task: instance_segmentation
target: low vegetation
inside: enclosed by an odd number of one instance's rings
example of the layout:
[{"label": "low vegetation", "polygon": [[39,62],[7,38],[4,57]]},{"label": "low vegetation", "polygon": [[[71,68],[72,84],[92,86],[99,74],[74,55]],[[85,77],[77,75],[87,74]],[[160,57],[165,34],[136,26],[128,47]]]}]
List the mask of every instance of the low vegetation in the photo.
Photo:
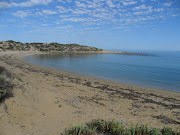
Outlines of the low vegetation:
[{"label": "low vegetation", "polygon": [[170,128],[169,127],[165,127],[162,129],[153,128],[149,129],[146,124],[146,126],[143,126],[145,125],[139,126],[138,125],[134,126],[133,125],[129,128],[126,128],[124,125],[119,122],[112,120],[113,121],[97,120],[92,120],[91,122],[86,124],[85,126],[81,126],[71,127],[65,130],[62,134],[63,135],[96,135],[94,134],[101,135],[180,135],[180,133],[176,131],[174,131]]},{"label": "low vegetation", "polygon": [[54,103],[59,105],[57,106],[60,108],[63,106],[60,104],[60,100],[58,100]]},{"label": "low vegetation", "polygon": [[11,74],[3,67],[0,66],[0,102],[4,100],[4,99],[12,96],[12,90],[13,86],[11,82],[12,78],[13,78]]}]

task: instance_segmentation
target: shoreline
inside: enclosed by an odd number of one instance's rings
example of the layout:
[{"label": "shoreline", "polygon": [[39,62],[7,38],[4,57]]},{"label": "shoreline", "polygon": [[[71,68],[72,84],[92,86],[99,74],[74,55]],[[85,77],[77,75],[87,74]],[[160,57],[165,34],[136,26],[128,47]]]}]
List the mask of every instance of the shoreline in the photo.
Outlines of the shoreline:
[{"label": "shoreline", "polygon": [[[84,77],[82,76],[92,79],[97,79],[110,82],[114,83],[118,83],[123,85],[132,86],[141,87],[159,90],[166,91],[175,92],[179,93],[179,91],[174,89],[174,90],[160,88],[160,89],[158,88],[147,86],[140,85],[127,83],[119,81],[107,79],[99,77],[96,77],[92,75],[87,75],[79,73],[71,72],[72,71],[67,71],[62,69],[58,69],[49,67],[43,66],[36,64],[31,63],[25,60],[24,59],[24,58],[29,56],[29,55],[27,56],[23,56],[23,58],[20,58],[21,60],[27,64],[30,64],[35,65],[39,67],[43,67],[50,70],[54,70],[58,72],[59,70],[59,72],[63,72],[71,74],[78,75],[81,77]],[[38,54],[36,55],[41,54],[56,54],[56,51],[55,53],[51,52],[51,53],[40,52],[38,53],[39,52],[35,53],[35,55]],[[73,53],[63,52],[61,53],[57,53],[60,54],[75,54]],[[77,54],[94,54],[92,53],[83,53],[79,52],[81,53],[74,53]],[[101,53],[93,53],[96,54],[103,54]],[[107,53],[110,54],[112,53]],[[115,54],[117,54],[116,52]]]},{"label": "shoreline", "polygon": [[[3,105],[0,106],[0,132],[5,135],[13,131],[19,135],[36,133],[39,135],[43,135],[48,133],[54,135],[60,133],[71,124],[75,125],[84,123],[96,118],[109,119],[115,119],[120,121],[129,126],[133,123],[146,124],[151,127],[159,127],[168,126],[174,128],[178,128],[180,124],[180,101],[180,93],[166,90],[162,90],[132,85],[100,79],[93,77],[86,76],[48,68],[39,66],[27,62],[22,58],[28,55],[32,55],[32,52],[1,52],[0,57],[0,64],[6,68],[17,76],[20,76],[22,81],[15,79],[14,82],[17,85],[14,90],[14,97],[7,99],[5,103],[8,109],[8,115],[4,113],[2,118]],[[10,132],[1,124],[3,123],[12,130]],[[33,54],[38,54],[42,52],[33,52]],[[15,111],[17,110],[22,110],[22,112]],[[19,123],[14,125],[10,123]],[[28,109],[25,107],[29,106]]]},{"label": "shoreline", "polygon": [[[110,83],[123,85],[127,87],[137,87],[137,89],[144,89],[142,88],[146,89],[155,90],[156,92],[156,90],[164,92],[165,91],[179,93],[179,92],[174,90],[160,89],[149,87],[143,86],[132,84],[120,82],[106,79],[96,77],[82,74],[80,74],[72,72],[59,69],[56,69],[43,66],[38,65],[28,62],[25,60],[24,59],[24,58],[29,56],[31,55],[46,54],[50,54],[46,52],[29,52],[33,54],[29,54],[22,56],[21,56],[15,59],[18,60],[19,60],[28,65],[34,66],[34,67],[47,70],[50,71],[56,71],[57,73],[59,72],[67,74],[71,76],[73,76],[71,75],[77,76],[81,78],[88,78],[92,80],[93,79],[106,82]],[[51,52],[52,55],[55,52]],[[114,52],[115,54],[117,53],[115,52]],[[66,53],[68,52],[63,52]],[[121,53],[123,52],[118,52]],[[86,52],[85,54],[87,54]],[[92,54],[91,52],[90,54]],[[99,54],[101,54],[100,52]]]},{"label": "shoreline", "polygon": [[[99,77],[96,77],[92,75],[87,75],[79,73],[72,72],[61,69],[59,69],[48,67],[35,64],[31,63],[27,61],[22,58],[20,58],[21,60],[27,64],[30,64],[35,65],[41,67],[43,67],[50,70],[56,70],[56,71],[68,73],[78,75],[81,77],[84,77],[82,76],[87,77],[93,79],[97,79],[110,82],[122,84],[122,85],[133,86],[139,87],[159,90],[164,91],[176,92],[178,93],[180,92],[176,89],[173,90],[169,89],[158,88],[142,85],[132,84],[119,81],[107,79]],[[60,52],[62,53],[56,52],[38,52],[36,53],[35,54],[35,55],[38,54],[36,55],[41,54],[57,54],[55,53],[60,54],[75,54],[71,52],[70,53],[66,52]],[[80,53],[74,53],[77,54],[89,54],[87,55],[92,54],[107,54],[105,53],[84,53],[78,52]],[[28,54],[27,56],[23,56],[24,58],[29,56]],[[114,53],[106,53],[108,54],[112,54]],[[117,54],[116,51],[114,54]],[[118,53],[122,53],[124,52],[120,52]],[[33,53],[32,55],[34,55]]]}]

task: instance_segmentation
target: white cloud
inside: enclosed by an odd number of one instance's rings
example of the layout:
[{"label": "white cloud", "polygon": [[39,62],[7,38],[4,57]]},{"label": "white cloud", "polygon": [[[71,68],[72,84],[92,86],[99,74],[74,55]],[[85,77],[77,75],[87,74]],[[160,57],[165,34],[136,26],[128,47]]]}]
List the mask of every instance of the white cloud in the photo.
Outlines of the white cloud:
[{"label": "white cloud", "polygon": [[66,1],[64,0],[57,0],[57,1],[62,3],[66,3]]},{"label": "white cloud", "polygon": [[68,9],[62,6],[56,6],[57,10],[58,8],[58,13],[65,13],[71,11],[71,9]]},{"label": "white cloud", "polygon": [[137,15],[141,15],[145,13],[142,11],[138,11],[140,12],[135,12],[132,14]]},{"label": "white cloud", "polygon": [[73,1],[71,0],[65,0],[69,3],[71,3]]},{"label": "white cloud", "polygon": [[67,26],[63,26],[55,27],[55,29],[72,29],[74,27],[71,25],[65,25]]},{"label": "white cloud", "polygon": [[135,6],[132,10],[134,11],[139,10],[151,10],[152,8],[152,6],[147,6],[144,4],[141,5],[136,7]]},{"label": "white cloud", "polygon": [[57,13],[57,12],[49,10],[43,10],[42,13],[48,15],[58,14]]},{"label": "white cloud", "polygon": [[23,18],[30,15],[30,12],[26,11],[18,11],[14,13],[11,14],[17,17]]},{"label": "white cloud", "polygon": [[87,14],[91,12],[91,10],[83,9],[76,9],[71,11],[73,12],[71,13],[81,15],[83,14]]},{"label": "white cloud", "polygon": [[65,3],[67,2],[70,3],[73,1],[71,0],[57,0],[58,2]]},{"label": "white cloud", "polygon": [[180,14],[172,14],[173,17],[180,16]]},{"label": "white cloud", "polygon": [[150,0],[154,2],[160,1],[158,0]]},{"label": "white cloud", "polygon": [[17,7],[31,7],[37,5],[46,5],[52,2],[52,0],[30,0],[23,2],[19,3],[11,2],[13,3],[4,2],[0,2],[0,8],[4,8]]},{"label": "white cloud", "polygon": [[70,15],[59,15],[60,18],[65,18],[70,17]]},{"label": "white cloud", "polygon": [[9,8],[15,6],[17,6],[17,4],[13,2],[11,3],[6,2],[2,1],[1,3],[0,1],[0,8]]},{"label": "white cloud", "polygon": [[97,8],[103,8],[101,7],[105,4],[100,2],[102,1],[98,2],[97,0],[95,1],[86,1],[87,3],[87,7],[90,8],[96,9]]},{"label": "white cloud", "polygon": [[75,1],[77,7],[87,8],[85,7],[87,7],[85,3],[82,3],[78,1]]},{"label": "white cloud", "polygon": [[164,11],[164,8],[158,8],[153,10],[156,12],[160,12]]},{"label": "white cloud", "polygon": [[42,26],[48,26],[48,24],[42,24]]},{"label": "white cloud", "polygon": [[170,6],[174,3],[172,2],[168,2],[164,3],[164,6]]},{"label": "white cloud", "polygon": [[[159,0],[149,0],[152,2],[147,2],[147,0],[22,0],[25,2],[20,2],[18,3],[12,2],[14,0],[9,0],[10,2],[6,2],[4,1],[0,2],[0,8],[6,8],[17,7],[15,8],[24,7],[29,7],[29,11],[19,11],[14,13],[10,13],[13,10],[2,10],[7,14],[9,13],[16,17],[24,18],[30,15],[36,17],[42,17],[39,19],[43,20],[41,26],[47,26],[44,24],[47,20],[47,15],[58,15],[58,19],[52,24],[59,24],[63,25],[66,23],[73,22],[79,24],[75,26],[87,27],[91,26],[92,28],[96,26],[102,26],[105,24],[107,25],[105,27],[109,25],[113,26],[116,25],[139,24],[146,23],[150,20],[156,20],[150,23],[155,23],[163,18],[168,18],[166,17],[176,15],[173,7],[164,8],[166,6],[171,6],[173,3],[168,0],[162,0],[165,2],[159,2]],[[33,6],[38,5],[47,5],[52,4],[49,6],[39,6],[33,9]],[[49,24],[48,27],[54,26]],[[163,13],[164,17],[160,17]],[[35,20],[36,23],[36,19]]]},{"label": "white cloud", "polygon": [[137,1],[123,1],[123,5],[126,6],[137,4]]},{"label": "white cloud", "polygon": [[8,8],[12,6],[8,3],[6,2],[5,2],[1,1],[3,2],[0,2],[0,8]]},{"label": "white cloud", "polygon": [[115,6],[111,0],[107,0],[106,2],[109,7],[111,8],[115,7]]},{"label": "white cloud", "polygon": [[23,2],[18,4],[18,6],[25,7],[29,7],[37,5],[46,5],[52,2],[52,0],[28,0],[30,1]]},{"label": "white cloud", "polygon": [[63,22],[96,22],[96,20],[92,18],[65,18],[59,21]]},{"label": "white cloud", "polygon": [[93,2],[98,3],[100,3],[105,1],[107,0],[93,0]]}]

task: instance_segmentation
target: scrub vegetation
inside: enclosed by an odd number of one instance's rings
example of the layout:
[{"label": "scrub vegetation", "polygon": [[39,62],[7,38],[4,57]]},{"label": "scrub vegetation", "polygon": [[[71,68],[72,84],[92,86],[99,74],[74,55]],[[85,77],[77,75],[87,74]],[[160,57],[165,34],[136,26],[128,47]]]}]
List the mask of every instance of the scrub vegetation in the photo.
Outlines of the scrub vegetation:
[{"label": "scrub vegetation", "polygon": [[6,98],[11,97],[13,95],[12,92],[13,84],[11,82],[13,78],[12,74],[8,72],[5,68],[0,66],[0,102],[1,102]]},{"label": "scrub vegetation", "polygon": [[100,52],[104,51],[95,47],[90,47],[73,43],[71,44],[63,44],[55,42],[49,43],[41,43],[37,42],[31,43],[24,43],[18,42],[11,40],[7,40],[9,41],[1,41],[0,44],[0,51],[33,51],[50,52]]},{"label": "scrub vegetation", "polygon": [[140,125],[142,126],[137,125],[135,126],[133,125],[129,128],[126,127],[122,124],[121,123],[114,120],[110,121],[101,120],[99,119],[95,119],[97,120],[93,120],[89,123],[88,123],[84,126],[76,126],[72,127],[72,125],[70,128],[66,129],[65,130],[62,134],[63,135],[99,135],[180,135],[180,132],[179,132],[172,130],[172,128],[167,127],[161,128],[163,129],[151,128],[149,129],[147,125]]}]

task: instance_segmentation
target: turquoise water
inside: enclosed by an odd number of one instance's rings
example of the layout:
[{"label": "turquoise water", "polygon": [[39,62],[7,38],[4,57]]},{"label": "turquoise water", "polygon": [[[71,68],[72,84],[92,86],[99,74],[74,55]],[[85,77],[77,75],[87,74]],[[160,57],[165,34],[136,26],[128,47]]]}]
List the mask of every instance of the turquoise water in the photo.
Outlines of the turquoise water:
[{"label": "turquoise water", "polygon": [[26,57],[25,60],[31,63],[38,65],[56,69],[63,70],[75,73],[91,76],[104,79],[109,80],[142,86],[173,91],[180,92],[180,52],[157,52],[144,52],[147,53],[152,54],[152,56],[138,56],[132,55],[110,54],[42,54],[30,56]]}]

